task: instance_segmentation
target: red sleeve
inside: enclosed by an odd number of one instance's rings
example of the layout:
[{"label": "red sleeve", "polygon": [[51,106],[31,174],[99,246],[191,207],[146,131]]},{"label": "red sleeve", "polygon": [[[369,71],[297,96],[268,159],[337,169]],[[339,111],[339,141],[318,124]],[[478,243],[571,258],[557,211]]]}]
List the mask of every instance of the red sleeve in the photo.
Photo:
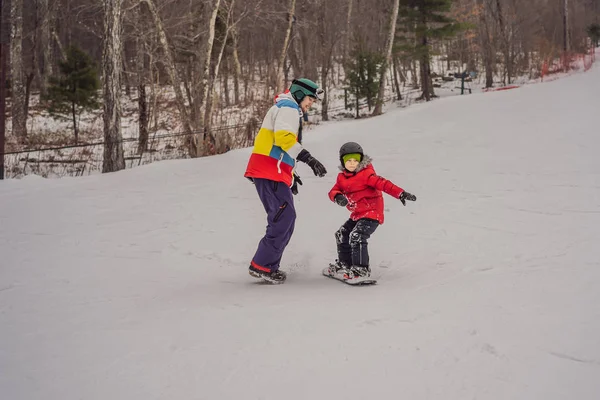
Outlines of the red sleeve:
[{"label": "red sleeve", "polygon": [[337,194],[341,194],[342,192],[338,184],[339,178],[339,174],[336,180],[336,181],[336,182],[332,188],[329,192],[328,195],[331,201],[335,201],[335,197]]},{"label": "red sleeve", "polygon": [[390,181],[374,173],[367,178],[367,183],[368,185],[386,193],[387,194],[395,198],[399,198],[399,197],[404,190],[394,184]]}]

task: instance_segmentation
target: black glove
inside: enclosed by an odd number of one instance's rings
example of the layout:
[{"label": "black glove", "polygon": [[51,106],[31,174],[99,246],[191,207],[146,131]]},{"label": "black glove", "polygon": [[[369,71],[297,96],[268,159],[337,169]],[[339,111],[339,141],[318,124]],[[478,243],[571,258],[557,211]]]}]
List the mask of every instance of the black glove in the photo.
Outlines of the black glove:
[{"label": "black glove", "polygon": [[347,206],[348,202],[348,199],[342,194],[338,193],[334,198],[334,201],[339,205],[343,207]]},{"label": "black glove", "polygon": [[303,184],[302,181],[299,176],[295,173],[293,175],[294,179],[293,183],[291,187],[291,190],[294,195],[297,195],[298,193],[298,185],[302,185]]},{"label": "black glove", "polygon": [[306,163],[313,171],[316,176],[323,177],[327,172],[324,166],[318,160],[311,156],[311,155],[305,148],[297,155],[297,160]]},{"label": "black glove", "polygon": [[400,196],[399,198],[403,205],[406,206],[406,200],[411,201],[415,201],[417,200],[416,196],[412,194],[405,191],[403,191]]}]

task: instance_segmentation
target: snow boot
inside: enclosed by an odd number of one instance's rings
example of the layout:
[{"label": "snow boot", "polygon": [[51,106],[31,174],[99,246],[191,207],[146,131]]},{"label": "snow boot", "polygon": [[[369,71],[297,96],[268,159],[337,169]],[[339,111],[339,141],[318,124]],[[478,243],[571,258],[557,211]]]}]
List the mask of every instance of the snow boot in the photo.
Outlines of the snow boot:
[{"label": "snow boot", "polygon": [[350,271],[349,277],[352,278],[365,278],[370,277],[371,269],[367,266],[357,266],[359,265],[350,267],[349,271]]},{"label": "snow boot", "polygon": [[350,266],[346,264],[341,262],[337,259],[336,259],[334,263],[329,263],[328,271],[330,275],[341,274],[345,274],[350,267]]},{"label": "snow boot", "polygon": [[273,284],[281,284],[286,280],[287,276],[285,272],[279,270],[268,272],[262,271],[257,269],[250,265],[248,271],[249,269],[249,274],[253,277],[261,279]]}]

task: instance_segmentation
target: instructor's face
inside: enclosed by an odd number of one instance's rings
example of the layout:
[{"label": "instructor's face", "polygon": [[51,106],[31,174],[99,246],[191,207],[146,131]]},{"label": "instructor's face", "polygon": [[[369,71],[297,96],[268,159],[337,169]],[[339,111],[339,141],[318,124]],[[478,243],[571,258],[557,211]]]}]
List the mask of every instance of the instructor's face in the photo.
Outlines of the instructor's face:
[{"label": "instructor's face", "polygon": [[308,96],[305,96],[302,101],[300,105],[301,108],[304,113],[308,112],[308,111],[312,106],[314,103],[316,99],[312,97]]}]

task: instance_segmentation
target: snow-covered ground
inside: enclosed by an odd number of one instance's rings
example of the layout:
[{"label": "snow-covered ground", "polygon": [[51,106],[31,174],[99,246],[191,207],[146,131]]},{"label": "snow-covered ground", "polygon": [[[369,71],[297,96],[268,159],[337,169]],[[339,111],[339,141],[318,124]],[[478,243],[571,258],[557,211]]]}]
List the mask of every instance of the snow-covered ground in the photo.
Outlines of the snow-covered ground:
[{"label": "snow-covered ground", "polygon": [[[322,125],[306,133],[305,145],[331,172],[323,179],[314,178],[306,166],[299,166],[304,182],[296,199],[298,226],[283,261],[290,278],[281,286],[258,285],[247,273],[247,266],[266,225],[264,212],[252,185],[242,177],[250,148],[201,159],[165,161],[116,173],[50,181],[35,176],[0,182],[0,398],[13,400],[200,399],[377,399],[594,400],[600,398],[600,199],[599,123],[600,67],[585,74],[510,91],[457,97],[388,112],[379,118]],[[349,214],[327,200],[327,191],[334,184],[338,146],[350,140],[359,141],[373,158],[376,171],[419,197],[404,208],[399,201],[386,197],[386,223],[375,232],[370,243],[372,266],[380,284],[370,287],[350,287],[321,276],[320,269],[336,256],[333,233]]]}]

